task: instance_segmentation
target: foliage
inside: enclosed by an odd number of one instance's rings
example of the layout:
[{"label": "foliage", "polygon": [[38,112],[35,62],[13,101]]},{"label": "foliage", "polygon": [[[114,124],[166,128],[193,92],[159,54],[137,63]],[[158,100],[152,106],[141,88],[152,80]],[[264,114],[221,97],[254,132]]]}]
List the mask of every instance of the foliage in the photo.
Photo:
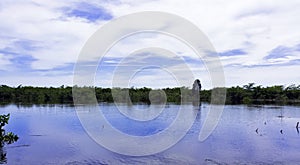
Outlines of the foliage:
[{"label": "foliage", "polygon": [[4,127],[7,123],[8,125],[9,117],[10,119],[10,114],[6,114],[8,115],[0,115],[0,132],[1,130],[0,139],[0,147],[3,147],[5,143],[6,144],[10,144],[13,143],[18,140],[19,137],[13,133],[11,132],[6,133]]},{"label": "foliage", "polygon": [[[286,87],[279,85],[268,87],[257,86],[253,83],[250,83],[241,87],[239,86],[226,88],[226,104],[264,104],[268,103],[291,104],[300,103],[300,86],[292,85]],[[28,104],[50,104],[73,103],[72,88],[63,86],[55,88],[53,87],[37,87],[25,86],[11,87],[4,85],[0,85],[0,106],[5,103]],[[96,94],[97,102],[112,102],[116,100],[120,102],[128,102],[130,96],[131,102],[139,102],[150,103],[149,95],[150,91],[154,91],[150,88],[116,88],[86,87],[74,87],[80,90],[76,90],[80,96],[77,101],[84,103],[92,101]],[[181,100],[187,101],[191,100],[191,89],[184,87],[176,87],[172,88],[164,88],[160,90],[166,93],[167,102],[181,103]],[[201,90],[201,101],[210,102],[213,90],[217,90],[218,88],[210,90]],[[114,98],[112,93],[116,94]]]},{"label": "foliage", "polygon": [[247,85],[242,86],[244,87],[235,86],[237,87],[232,87],[227,89],[227,95],[226,102],[229,104],[266,104],[270,103],[283,104],[299,104],[300,96],[300,86],[290,85],[292,86],[285,87],[281,85],[277,85],[269,87],[255,86],[254,83],[250,83]]}]

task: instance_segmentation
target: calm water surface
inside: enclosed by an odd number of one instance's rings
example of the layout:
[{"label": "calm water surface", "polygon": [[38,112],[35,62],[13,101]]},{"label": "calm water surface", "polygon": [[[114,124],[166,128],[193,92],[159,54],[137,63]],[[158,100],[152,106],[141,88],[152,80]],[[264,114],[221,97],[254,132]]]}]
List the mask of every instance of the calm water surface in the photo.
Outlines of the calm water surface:
[{"label": "calm water surface", "polygon": [[[11,113],[11,118],[6,128],[7,131],[11,131],[17,134],[21,138],[15,143],[4,147],[2,152],[6,153],[6,157],[3,163],[12,164],[300,164],[300,136],[295,127],[297,122],[300,121],[300,107],[292,106],[245,106],[241,105],[233,106],[226,106],[221,119],[217,127],[207,140],[203,142],[198,141],[199,132],[208,110],[209,104],[202,104],[198,113],[195,123],[184,138],[176,145],[165,151],[151,156],[135,157],[122,155],[112,152],[102,147],[95,142],[87,135],[80,122],[76,114],[74,107],[65,105],[51,105],[27,107],[14,105],[9,105],[4,107],[0,107],[0,114]],[[149,135],[157,133],[163,130],[174,120],[180,105],[168,105],[161,115],[153,121],[145,122],[140,122],[129,119],[119,113],[113,104],[101,104],[100,106],[109,122],[116,128],[123,132],[134,135],[141,136]],[[146,108],[148,105],[135,105],[127,108]]]}]

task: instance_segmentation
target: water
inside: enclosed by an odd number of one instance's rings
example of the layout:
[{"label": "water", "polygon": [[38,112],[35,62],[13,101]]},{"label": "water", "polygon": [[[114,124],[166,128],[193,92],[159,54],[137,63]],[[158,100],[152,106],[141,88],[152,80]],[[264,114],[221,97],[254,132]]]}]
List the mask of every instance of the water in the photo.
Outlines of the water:
[{"label": "water", "polygon": [[[110,151],[100,146],[91,138],[87,134],[83,128],[76,114],[74,107],[66,105],[51,105],[26,107],[14,105],[9,105],[4,107],[0,107],[0,114],[11,113],[11,118],[6,128],[7,131],[11,131],[17,134],[20,138],[16,143],[6,146],[2,149],[6,156],[1,163],[14,164],[300,164],[300,136],[295,127],[297,122],[300,121],[300,107],[292,106],[243,106],[245,105],[226,106],[221,119],[217,127],[211,135],[203,142],[198,141],[199,133],[203,122],[208,111],[209,104],[202,104],[195,121],[192,127],[184,138],[176,145],[163,152],[149,156],[138,157],[121,155]],[[145,122],[134,121],[125,117],[119,113],[114,105],[108,104],[101,104],[100,106],[106,117],[116,129],[129,134],[137,136],[142,136],[155,134],[165,129],[175,118],[179,105],[168,105],[161,115],[153,121]],[[147,105],[135,105],[132,107],[125,107],[129,110],[133,108],[147,108]],[[113,136],[112,139],[118,141]]]}]

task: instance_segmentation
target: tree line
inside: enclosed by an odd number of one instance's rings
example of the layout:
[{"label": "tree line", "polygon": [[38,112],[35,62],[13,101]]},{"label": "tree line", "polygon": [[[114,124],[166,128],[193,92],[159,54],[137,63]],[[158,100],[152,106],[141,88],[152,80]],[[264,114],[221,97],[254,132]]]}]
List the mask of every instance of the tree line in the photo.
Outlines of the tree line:
[{"label": "tree line", "polygon": [[[257,85],[256,87],[255,83],[249,83],[249,84],[241,86],[229,87],[231,88],[226,88],[226,104],[300,104],[300,85],[296,86],[298,85],[293,84],[285,87],[286,86],[281,85],[277,85],[266,87],[261,86],[263,85]],[[206,101],[210,101],[211,94],[211,90],[205,90],[201,92],[201,95],[202,99]]]},{"label": "tree line", "polygon": [[[158,90],[145,87],[143,88],[114,88],[88,87],[79,87],[75,86],[77,92],[79,92],[79,98],[85,101],[90,100],[96,95],[97,102],[114,102],[114,100],[121,102],[125,102],[130,99],[133,102],[138,102],[149,103],[154,99],[155,102],[163,101],[179,103],[184,95],[184,100],[188,101],[192,99],[190,88],[184,87],[165,88]],[[238,86],[226,88],[226,104],[274,104],[272,103],[281,104],[300,104],[300,85],[293,85],[287,86],[277,85],[268,87],[264,87],[260,85],[255,85],[254,83],[250,83],[243,86]],[[5,85],[0,85],[0,104],[7,104],[11,103],[22,104],[58,104],[73,103],[72,87],[68,86],[52,87],[40,87],[24,86],[12,87]],[[200,95],[201,95],[200,100],[203,102],[210,102],[212,90],[217,90],[217,88],[207,90],[201,90]],[[154,93],[151,101],[151,91]],[[161,91],[159,92],[153,92],[154,91]],[[148,97],[150,92],[150,98]],[[114,98],[112,94],[114,94]]]}]

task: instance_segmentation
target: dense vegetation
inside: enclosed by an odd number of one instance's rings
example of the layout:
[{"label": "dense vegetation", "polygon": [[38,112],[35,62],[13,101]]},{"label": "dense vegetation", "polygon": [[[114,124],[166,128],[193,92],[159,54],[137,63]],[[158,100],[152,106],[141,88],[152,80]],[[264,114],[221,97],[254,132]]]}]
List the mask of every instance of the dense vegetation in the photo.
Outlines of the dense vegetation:
[{"label": "dense vegetation", "polygon": [[[268,87],[256,86],[252,82],[247,85],[226,88],[226,104],[264,104],[269,103],[292,104],[300,104],[300,85],[292,85],[285,87],[280,85]],[[70,103],[73,103],[72,91],[72,87],[67,87],[63,86],[55,88],[53,87],[37,87],[25,86],[11,87],[4,85],[0,85],[0,102],[3,104],[7,103],[38,104]],[[127,89],[113,88],[114,89],[95,87],[76,87],[79,89],[81,98],[88,101],[92,96],[87,94],[87,91],[93,90],[99,102],[112,102],[116,99],[125,101],[129,99],[122,96],[122,92],[128,92],[130,98],[132,102],[142,102],[149,103],[149,92],[154,90],[147,88],[131,88]],[[167,101],[179,103],[181,99],[181,92],[187,92],[186,96],[190,96],[191,89],[184,87],[177,87],[175,88],[167,88],[161,89],[165,92]],[[212,90],[201,90],[201,101],[210,102]],[[119,98],[112,98],[112,92],[117,92],[116,94]],[[156,97],[164,99],[161,95]]]},{"label": "dense vegetation", "polygon": [[[253,83],[249,83],[248,85],[226,88],[226,104],[300,104],[300,85],[296,86],[295,84],[286,87],[279,85],[268,87],[262,87],[261,85],[255,86],[255,84]],[[208,101],[210,100],[211,90],[205,90],[201,92],[201,96],[203,100]]]},{"label": "dense vegetation", "polygon": [[19,138],[18,136],[11,132],[6,133],[6,130],[4,128],[7,123],[8,125],[9,117],[10,119],[10,114],[2,115],[0,115],[0,164],[6,164],[7,162],[6,154],[5,150],[3,150],[4,145],[7,144],[11,144],[17,141]]},{"label": "dense vegetation", "polygon": [[10,114],[6,114],[8,115],[0,115],[0,147],[2,147],[6,144],[10,144],[13,143],[18,140],[18,136],[11,132],[6,133],[5,129],[4,128],[5,125],[8,124],[9,118],[10,118]]}]

